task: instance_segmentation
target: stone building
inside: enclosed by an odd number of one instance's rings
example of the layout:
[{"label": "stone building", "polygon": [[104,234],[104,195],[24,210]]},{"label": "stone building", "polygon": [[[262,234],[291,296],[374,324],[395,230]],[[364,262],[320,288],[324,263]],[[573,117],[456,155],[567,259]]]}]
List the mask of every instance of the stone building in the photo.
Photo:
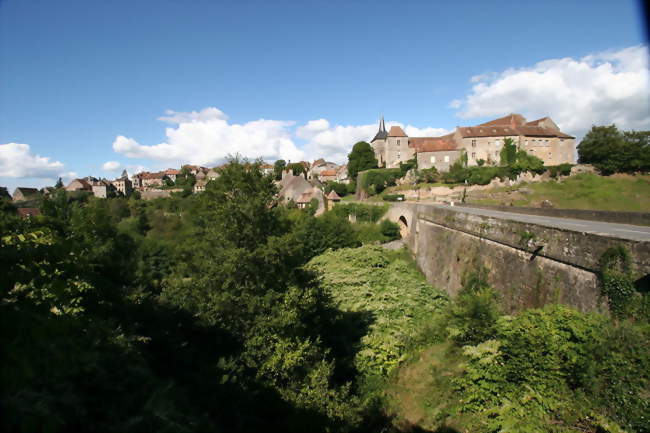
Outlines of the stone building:
[{"label": "stone building", "polygon": [[131,181],[128,176],[127,170],[124,170],[119,178],[115,179],[116,180],[110,182],[116,191],[122,193],[123,195],[127,195],[133,190],[133,186]]},{"label": "stone building", "polygon": [[397,126],[392,126],[388,132],[386,131],[383,116],[379,125],[379,130],[371,142],[379,167],[392,168],[397,168],[401,162],[404,163],[415,157],[415,149],[409,146],[409,139],[401,127]]},{"label": "stone building", "polygon": [[383,117],[381,120],[378,132],[371,143],[379,165],[388,168],[399,167],[399,162],[405,162],[416,156],[419,169],[434,167],[439,171],[448,171],[449,167],[459,158],[463,151],[467,154],[468,166],[478,165],[480,161],[488,165],[498,165],[500,161],[500,153],[506,138],[511,138],[517,147],[541,159],[545,165],[556,165],[564,163],[575,163],[575,137],[561,131],[548,116],[529,122],[519,114],[511,114],[476,126],[457,127],[453,133],[439,137],[408,137],[400,127],[394,126],[386,133]]},{"label": "stone building", "polygon": [[69,192],[74,191],[87,191],[92,192],[92,184],[85,178],[80,179],[73,179],[64,189]]},{"label": "stone building", "polygon": [[14,190],[13,197],[13,201],[24,201],[36,198],[40,195],[38,188],[18,187]]}]

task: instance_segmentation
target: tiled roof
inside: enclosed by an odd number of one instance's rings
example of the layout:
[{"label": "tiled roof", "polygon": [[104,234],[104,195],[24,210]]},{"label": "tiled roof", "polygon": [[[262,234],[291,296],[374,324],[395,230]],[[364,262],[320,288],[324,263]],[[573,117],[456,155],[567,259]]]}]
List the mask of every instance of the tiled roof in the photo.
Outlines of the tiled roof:
[{"label": "tiled roof", "polygon": [[525,124],[526,120],[522,115],[518,114],[512,114],[496,119],[492,120],[479,125],[480,126],[509,126],[513,127]]},{"label": "tiled roof", "polygon": [[415,147],[416,153],[456,150],[457,146],[452,134],[439,137],[413,137],[409,138],[409,147]]},{"label": "tiled roof", "polygon": [[297,201],[297,203],[309,203],[312,198],[313,194],[312,191],[308,191],[308,192],[303,193]]},{"label": "tiled roof", "polygon": [[393,137],[405,137],[407,136],[401,127],[397,126],[392,126],[388,132],[388,136]]},{"label": "tiled roof", "polygon": [[160,172],[156,173],[142,173],[141,176],[144,179],[162,179],[165,175],[165,173],[163,172]]},{"label": "tiled roof", "polygon": [[328,200],[336,201],[340,201],[341,199],[341,197],[337,194],[335,190],[331,190],[327,197]]},{"label": "tiled roof", "polygon": [[322,176],[336,176],[336,170],[324,170],[320,172],[321,177]]},{"label": "tiled roof", "polygon": [[180,175],[181,173],[181,171],[180,170],[172,169],[168,169],[164,171],[164,174],[169,175]]},{"label": "tiled roof", "polygon": [[36,188],[22,187],[17,187],[16,190],[16,192],[20,192],[24,195],[27,195],[36,194],[40,191]]}]

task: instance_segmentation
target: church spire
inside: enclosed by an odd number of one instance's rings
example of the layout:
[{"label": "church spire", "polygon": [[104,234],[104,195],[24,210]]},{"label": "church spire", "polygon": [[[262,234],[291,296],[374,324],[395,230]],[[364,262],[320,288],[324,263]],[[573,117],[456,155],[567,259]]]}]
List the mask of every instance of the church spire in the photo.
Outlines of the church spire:
[{"label": "church spire", "polygon": [[376,135],[371,142],[373,142],[377,140],[386,139],[388,135],[388,134],[385,128],[385,124],[383,114],[379,123],[379,127],[378,131]]}]

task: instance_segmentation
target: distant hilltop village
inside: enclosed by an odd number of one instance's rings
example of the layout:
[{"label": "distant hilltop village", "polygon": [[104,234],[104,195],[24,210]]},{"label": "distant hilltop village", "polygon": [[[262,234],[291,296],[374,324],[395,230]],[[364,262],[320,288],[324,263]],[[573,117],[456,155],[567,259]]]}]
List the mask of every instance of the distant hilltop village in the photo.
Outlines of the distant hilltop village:
[{"label": "distant hilltop village", "polygon": [[471,166],[479,165],[480,160],[489,165],[497,165],[500,161],[500,153],[505,138],[512,138],[519,149],[523,149],[541,159],[545,165],[558,165],[564,163],[574,163],[575,137],[562,132],[556,124],[548,117],[528,122],[521,114],[512,114],[472,127],[457,127],[453,133],[438,137],[408,137],[400,126],[393,126],[386,132],[383,116],[379,124],[379,130],[371,142],[379,167],[394,168],[416,157],[418,168],[423,169],[434,167],[440,172],[446,172],[461,155],[463,151],[467,153],[467,163]]},{"label": "distant hilltop village", "polygon": [[[546,166],[574,163],[575,141],[574,137],[560,131],[559,127],[548,117],[528,122],[521,114],[511,114],[506,116],[475,126],[457,127],[453,133],[438,137],[408,137],[401,127],[393,126],[387,132],[383,116],[379,123],[378,131],[370,142],[379,167],[398,168],[400,164],[416,159],[418,169],[436,168],[438,172],[446,172],[465,152],[468,166],[500,164],[500,155],[505,139],[511,138],[518,147],[541,159]],[[129,176],[126,170],[115,180],[99,179],[91,176],[72,180],[64,189],[68,191],[84,191],[100,198],[110,197],[116,194],[126,196],[137,190],[143,200],[169,196],[173,192],[190,191],[197,193],[204,191],[208,181],[216,179],[219,175],[219,167],[211,168],[194,165],[183,165],[180,170],[171,168],[157,172],[142,172]],[[341,199],[336,193],[325,196],[323,183],[333,181],[346,184],[350,182],[346,165],[339,165],[320,158],[311,163],[304,161],[288,165],[300,168],[299,173],[294,175],[295,170],[284,170],[281,176],[276,172],[280,201],[293,202],[299,207],[305,207],[315,198],[319,203],[319,213],[331,203]],[[25,202],[50,193],[55,188],[49,187],[39,189],[18,187],[14,192],[12,200]],[[266,174],[274,174],[274,166],[263,162],[261,169]],[[0,196],[10,196],[5,188],[0,188]],[[189,175],[194,178],[190,184],[182,180]]]}]

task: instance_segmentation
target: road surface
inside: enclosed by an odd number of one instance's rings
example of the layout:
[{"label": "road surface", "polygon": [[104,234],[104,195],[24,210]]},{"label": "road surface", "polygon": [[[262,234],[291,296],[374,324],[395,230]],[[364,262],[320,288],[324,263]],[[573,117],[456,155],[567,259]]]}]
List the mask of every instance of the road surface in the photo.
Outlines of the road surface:
[{"label": "road surface", "polygon": [[[465,207],[456,205],[452,206],[437,204],[425,204],[427,205],[472,214],[536,224],[542,225],[555,228],[561,228],[570,230],[638,241],[650,241],[650,227],[586,220],[553,217],[523,214],[470,207]],[[426,203],[420,202],[421,205]]]}]

